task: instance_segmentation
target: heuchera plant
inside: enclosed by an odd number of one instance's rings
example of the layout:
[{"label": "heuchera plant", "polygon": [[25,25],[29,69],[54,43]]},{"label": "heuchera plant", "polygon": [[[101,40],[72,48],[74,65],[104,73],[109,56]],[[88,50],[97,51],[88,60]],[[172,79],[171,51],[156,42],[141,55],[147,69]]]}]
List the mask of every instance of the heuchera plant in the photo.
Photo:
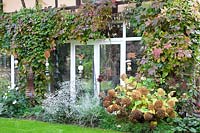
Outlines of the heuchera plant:
[{"label": "heuchera plant", "polygon": [[115,89],[108,90],[108,95],[103,98],[103,105],[109,113],[115,113],[117,117],[122,118],[126,118],[130,120],[132,122],[145,122],[145,121],[150,123],[151,127],[155,127],[157,125],[157,121],[167,118],[167,117],[174,118],[177,116],[175,109],[176,102],[178,101],[176,97],[173,97],[174,93],[174,91],[171,92],[167,94],[162,88],[158,88],[156,91],[153,89],[148,88],[144,86],[133,77],[127,78],[125,74],[124,76],[123,74],[122,79],[124,81],[125,85],[116,87]]}]

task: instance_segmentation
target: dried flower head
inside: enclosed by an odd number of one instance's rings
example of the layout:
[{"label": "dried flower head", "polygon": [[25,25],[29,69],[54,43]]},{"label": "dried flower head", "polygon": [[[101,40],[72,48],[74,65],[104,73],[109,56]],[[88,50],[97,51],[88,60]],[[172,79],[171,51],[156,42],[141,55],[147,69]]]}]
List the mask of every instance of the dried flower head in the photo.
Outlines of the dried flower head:
[{"label": "dried flower head", "polygon": [[118,111],[120,108],[120,106],[116,104],[112,104],[114,105],[111,105],[112,110],[114,111]]},{"label": "dried flower head", "polygon": [[171,108],[167,108],[166,111],[166,112],[168,115],[171,114],[174,110],[174,109],[170,107]]},{"label": "dried flower head", "polygon": [[172,112],[169,114],[168,114],[170,118],[175,118],[176,117],[176,113],[174,111]]},{"label": "dried flower head", "polygon": [[128,112],[124,109],[126,108],[121,107],[119,110],[119,113],[117,115],[118,118],[127,117],[128,116]]},{"label": "dried flower head", "polygon": [[126,107],[130,105],[131,104],[131,100],[128,98],[122,98],[121,100],[121,104],[122,106],[126,106]]},{"label": "dried flower head", "polygon": [[136,90],[140,91],[141,94],[147,96],[145,95],[149,94],[149,90],[145,87],[141,87]]},{"label": "dried flower head", "polygon": [[161,88],[160,88],[157,90],[158,96],[165,96],[166,94],[166,92]]},{"label": "dried flower head", "polygon": [[113,112],[112,107],[112,105],[110,105],[110,106],[106,108],[107,112],[112,113]]},{"label": "dried flower head", "polygon": [[127,76],[126,74],[122,74],[121,77],[122,81],[126,81],[124,80],[128,77]]},{"label": "dried flower head", "polygon": [[156,117],[159,118],[163,119],[164,118],[166,117],[165,112],[166,114],[165,110],[164,110],[160,108],[158,109],[157,109],[156,113]]},{"label": "dried flower head", "polygon": [[150,110],[154,110],[154,105],[152,104],[148,104],[148,109]]},{"label": "dried flower head", "polygon": [[137,122],[136,118],[135,120],[132,114],[131,113],[128,117],[130,121],[134,123],[135,122]]},{"label": "dried flower head", "polygon": [[103,100],[103,106],[107,108],[107,107],[111,105],[111,101],[109,101],[105,100],[104,102]]},{"label": "dried flower head", "polygon": [[142,95],[141,95],[140,91],[136,90],[133,90],[132,93],[132,98],[135,100],[139,100],[140,99]]},{"label": "dried flower head", "polygon": [[163,104],[163,101],[159,100],[157,100],[154,104],[154,109],[157,110],[161,108],[162,108]]},{"label": "dried flower head", "polygon": [[116,98],[115,103],[119,105],[121,104],[121,98]]},{"label": "dried flower head", "polygon": [[153,114],[152,114],[148,112],[143,115],[145,120],[148,121],[152,121],[153,119]]},{"label": "dried flower head", "polygon": [[143,113],[141,111],[137,110],[133,110],[131,113],[132,118],[138,120],[144,119],[143,118]]},{"label": "dried flower head", "polygon": [[111,97],[116,97],[116,93],[114,89],[110,89],[112,90],[108,90],[108,95]]},{"label": "dried flower head", "polygon": [[112,97],[108,96],[107,96],[102,100],[107,101],[112,101],[114,99]]},{"label": "dried flower head", "polygon": [[175,103],[176,101],[172,99],[171,99],[167,101],[168,106],[172,107],[172,109],[175,105]]}]

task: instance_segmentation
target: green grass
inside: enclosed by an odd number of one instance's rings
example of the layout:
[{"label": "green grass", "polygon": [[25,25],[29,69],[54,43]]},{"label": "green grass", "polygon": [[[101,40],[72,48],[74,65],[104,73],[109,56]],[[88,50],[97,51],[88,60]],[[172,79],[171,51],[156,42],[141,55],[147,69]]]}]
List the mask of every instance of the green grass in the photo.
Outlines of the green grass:
[{"label": "green grass", "polygon": [[0,118],[0,133],[116,133],[116,131],[106,130],[94,128],[89,128],[72,125],[55,124],[42,122],[36,121],[24,120],[12,119],[4,118]]}]

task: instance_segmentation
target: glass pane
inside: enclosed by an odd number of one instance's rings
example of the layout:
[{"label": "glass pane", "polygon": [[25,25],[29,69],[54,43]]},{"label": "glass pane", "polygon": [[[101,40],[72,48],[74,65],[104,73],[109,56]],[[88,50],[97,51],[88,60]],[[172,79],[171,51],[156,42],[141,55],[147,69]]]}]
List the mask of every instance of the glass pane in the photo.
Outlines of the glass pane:
[{"label": "glass pane", "polygon": [[142,55],[144,48],[140,42],[141,41],[129,41],[127,42],[126,43],[127,46],[126,47],[127,54],[126,52],[126,73],[130,76],[135,76],[135,74],[137,71],[137,66],[138,68],[137,61],[142,58]]},{"label": "glass pane", "polygon": [[70,79],[70,44],[61,44],[63,45],[58,45],[57,49],[54,51],[53,52],[51,55],[54,55],[51,58],[53,62],[53,68],[54,68],[53,72],[53,76],[52,80],[53,80],[52,90],[58,89],[59,88],[59,84],[57,83],[64,83],[65,81],[69,81]]},{"label": "glass pane", "polygon": [[94,83],[93,78],[94,73],[93,68],[93,63],[94,49],[92,45],[80,45],[76,46],[76,78],[77,82],[81,82],[80,86],[75,86],[80,88],[76,88],[79,92],[81,88],[82,89],[83,89],[84,92],[92,94],[94,86],[93,81]]},{"label": "glass pane", "polygon": [[8,56],[5,54],[0,54],[0,88],[2,92],[6,91],[8,88],[9,85],[10,87],[10,77],[11,79],[10,75],[11,71],[10,60],[10,56]]},{"label": "glass pane", "polygon": [[139,35],[135,32],[133,27],[129,25],[127,25],[126,28],[126,37],[140,37],[142,35]]},{"label": "glass pane", "polygon": [[116,87],[120,82],[120,45],[101,45],[100,48],[100,72],[103,77],[103,80],[100,84],[101,91],[103,91]]},{"label": "glass pane", "polygon": [[123,23],[113,23],[111,24],[110,24],[109,28],[107,30],[103,31],[107,38],[121,38],[123,35]]},{"label": "glass pane", "polygon": [[65,81],[69,81],[70,79],[70,44],[67,44],[59,46],[58,51],[58,64],[59,62],[58,67],[59,65],[58,69],[60,73],[60,75],[59,75],[62,80]]}]

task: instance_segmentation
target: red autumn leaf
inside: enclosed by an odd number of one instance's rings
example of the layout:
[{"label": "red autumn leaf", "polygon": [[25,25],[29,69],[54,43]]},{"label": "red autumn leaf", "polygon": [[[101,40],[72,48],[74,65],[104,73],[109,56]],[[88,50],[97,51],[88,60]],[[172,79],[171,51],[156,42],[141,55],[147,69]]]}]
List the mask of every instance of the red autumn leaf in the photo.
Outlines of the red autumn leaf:
[{"label": "red autumn leaf", "polygon": [[160,48],[154,48],[153,51],[153,55],[155,59],[156,59],[160,58],[160,54],[163,53],[162,49]]},{"label": "red autumn leaf", "polygon": [[173,46],[169,43],[166,43],[164,46],[165,49],[168,49]]},{"label": "red autumn leaf", "polygon": [[50,56],[50,51],[48,50],[47,49],[44,53],[45,58],[48,59]]},{"label": "red autumn leaf", "polygon": [[178,51],[178,57],[180,58],[184,57],[184,50],[180,49],[178,49],[177,53]]},{"label": "red autumn leaf", "polygon": [[148,26],[151,24],[151,21],[149,20],[145,22],[145,25]]}]

